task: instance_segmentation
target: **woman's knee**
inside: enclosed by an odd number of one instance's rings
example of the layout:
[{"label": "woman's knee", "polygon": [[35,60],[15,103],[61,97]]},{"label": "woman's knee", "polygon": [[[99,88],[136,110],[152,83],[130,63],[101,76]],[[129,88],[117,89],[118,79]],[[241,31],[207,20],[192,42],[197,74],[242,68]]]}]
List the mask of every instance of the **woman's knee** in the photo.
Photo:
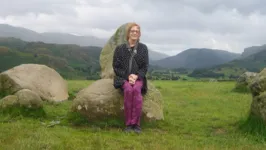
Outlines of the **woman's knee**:
[{"label": "woman's knee", "polygon": [[132,91],[136,94],[141,94],[141,90],[142,86],[133,86]]},{"label": "woman's knee", "polygon": [[142,81],[136,81],[136,82],[133,87],[133,90],[136,91],[140,91],[142,87],[143,84]]},{"label": "woman's knee", "polygon": [[125,82],[123,86],[124,93],[125,92],[133,92],[133,88],[130,84],[129,82]]}]

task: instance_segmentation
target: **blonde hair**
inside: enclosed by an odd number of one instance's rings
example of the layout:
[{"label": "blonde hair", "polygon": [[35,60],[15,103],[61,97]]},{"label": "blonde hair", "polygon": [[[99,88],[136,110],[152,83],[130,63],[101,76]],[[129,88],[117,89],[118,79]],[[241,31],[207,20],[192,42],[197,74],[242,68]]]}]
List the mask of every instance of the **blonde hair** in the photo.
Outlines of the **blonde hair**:
[{"label": "blonde hair", "polygon": [[[130,39],[129,38],[130,31],[132,27],[137,26],[139,29],[140,31],[140,26],[136,23],[130,23],[127,28],[126,36],[126,40]],[[141,31],[139,33],[141,36]]]}]

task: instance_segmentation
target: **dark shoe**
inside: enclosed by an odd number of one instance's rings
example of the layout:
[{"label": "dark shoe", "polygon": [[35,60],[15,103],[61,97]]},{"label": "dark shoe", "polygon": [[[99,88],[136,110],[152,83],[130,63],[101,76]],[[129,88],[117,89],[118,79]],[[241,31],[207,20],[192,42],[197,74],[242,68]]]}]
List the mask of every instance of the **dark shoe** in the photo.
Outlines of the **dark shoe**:
[{"label": "dark shoe", "polygon": [[141,132],[141,127],[137,125],[135,125],[134,128],[133,128],[136,133],[140,134]]},{"label": "dark shoe", "polygon": [[130,126],[127,126],[124,130],[124,132],[128,133],[129,131],[130,133],[133,129],[133,127],[129,125]]}]

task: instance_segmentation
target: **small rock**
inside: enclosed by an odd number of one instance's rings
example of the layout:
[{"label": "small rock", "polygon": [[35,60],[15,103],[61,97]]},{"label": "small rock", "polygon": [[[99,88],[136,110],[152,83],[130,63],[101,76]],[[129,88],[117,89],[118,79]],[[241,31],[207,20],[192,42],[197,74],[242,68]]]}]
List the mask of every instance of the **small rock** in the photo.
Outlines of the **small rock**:
[{"label": "small rock", "polygon": [[18,105],[19,104],[18,101],[18,97],[14,95],[9,95],[5,97],[0,100],[0,107],[5,108]]},{"label": "small rock", "polygon": [[21,105],[19,106],[24,106],[28,108],[38,108],[42,107],[42,101],[39,95],[36,93],[28,89],[23,89],[14,94],[18,97],[18,103]]}]

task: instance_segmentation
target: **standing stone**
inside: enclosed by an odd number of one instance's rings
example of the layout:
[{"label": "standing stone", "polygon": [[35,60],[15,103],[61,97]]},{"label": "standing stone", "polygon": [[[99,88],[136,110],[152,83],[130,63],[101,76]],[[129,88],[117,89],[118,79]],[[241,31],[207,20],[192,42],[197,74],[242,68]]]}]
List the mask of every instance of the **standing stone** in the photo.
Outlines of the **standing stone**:
[{"label": "standing stone", "polygon": [[117,45],[119,45],[126,42],[126,32],[128,28],[128,26],[132,23],[128,23],[124,24],[117,29],[114,35],[112,35],[110,39],[109,39],[107,43],[103,48],[100,57],[101,74],[101,78],[110,78],[110,79],[114,78],[114,74],[112,66],[113,57],[114,51]]}]

